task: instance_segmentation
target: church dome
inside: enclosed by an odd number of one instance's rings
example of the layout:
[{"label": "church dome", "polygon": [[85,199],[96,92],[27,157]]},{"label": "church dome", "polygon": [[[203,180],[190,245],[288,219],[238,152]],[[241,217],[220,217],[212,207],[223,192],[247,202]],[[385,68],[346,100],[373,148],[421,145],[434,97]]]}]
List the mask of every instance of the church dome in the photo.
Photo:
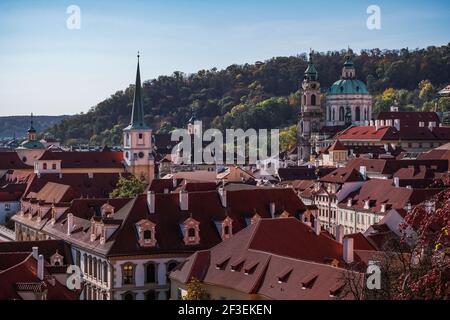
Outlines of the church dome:
[{"label": "church dome", "polygon": [[36,140],[27,140],[23,142],[22,142],[20,146],[20,149],[45,149],[45,147],[40,141]]},{"label": "church dome", "polygon": [[364,95],[369,94],[369,93],[366,86],[362,81],[354,79],[343,79],[336,81],[330,88],[328,94],[331,95],[349,94],[360,95]]}]

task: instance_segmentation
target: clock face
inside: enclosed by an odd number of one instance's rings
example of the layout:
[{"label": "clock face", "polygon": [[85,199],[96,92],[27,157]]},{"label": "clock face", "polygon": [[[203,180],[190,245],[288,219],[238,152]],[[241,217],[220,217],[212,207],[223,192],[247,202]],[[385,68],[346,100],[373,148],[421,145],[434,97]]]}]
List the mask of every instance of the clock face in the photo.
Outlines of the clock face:
[{"label": "clock face", "polygon": [[142,158],[140,159],[144,158],[144,153],[143,152],[139,152],[139,155],[138,153],[139,158]]}]

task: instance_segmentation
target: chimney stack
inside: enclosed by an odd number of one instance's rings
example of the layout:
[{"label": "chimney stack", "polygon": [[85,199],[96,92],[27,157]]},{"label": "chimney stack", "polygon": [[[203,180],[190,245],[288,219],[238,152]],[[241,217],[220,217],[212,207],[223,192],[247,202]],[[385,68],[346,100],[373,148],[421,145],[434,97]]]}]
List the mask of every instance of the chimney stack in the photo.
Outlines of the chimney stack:
[{"label": "chimney stack", "polygon": [[72,213],[68,213],[67,218],[67,235],[69,235],[70,236],[73,229],[73,215]]},{"label": "chimney stack", "polygon": [[148,209],[150,214],[154,214],[155,212],[155,195],[154,191],[148,191],[147,194],[147,203]]},{"label": "chimney stack", "polygon": [[34,258],[34,259],[38,260],[38,255],[39,257],[38,251],[38,247],[32,247],[32,254]]},{"label": "chimney stack", "polygon": [[315,231],[316,235],[320,235],[321,231],[321,226],[320,222],[318,218],[315,218],[314,223],[314,233]]},{"label": "chimney stack", "polygon": [[39,280],[44,280],[44,257],[41,253],[38,257],[37,264],[37,276]]},{"label": "chimney stack", "polygon": [[399,186],[399,177],[394,177],[394,186],[398,188]]},{"label": "chimney stack", "polygon": [[342,225],[338,224],[336,227],[336,240],[340,243],[342,243],[344,238],[344,227]]},{"label": "chimney stack", "polygon": [[189,210],[188,209],[188,199],[189,195],[187,191],[183,190],[179,193],[180,210],[185,211]]},{"label": "chimney stack", "polygon": [[353,238],[347,238],[343,239],[343,260],[347,263],[352,263],[354,260],[354,242]]},{"label": "chimney stack", "polygon": [[360,166],[360,170],[359,171],[364,180],[368,179],[367,178],[367,170],[366,166]]},{"label": "chimney stack", "polygon": [[400,132],[400,119],[394,119],[394,126],[398,132],[399,130]]},{"label": "chimney stack", "polygon": [[270,202],[270,213],[272,218],[275,218],[276,207],[274,202]]}]

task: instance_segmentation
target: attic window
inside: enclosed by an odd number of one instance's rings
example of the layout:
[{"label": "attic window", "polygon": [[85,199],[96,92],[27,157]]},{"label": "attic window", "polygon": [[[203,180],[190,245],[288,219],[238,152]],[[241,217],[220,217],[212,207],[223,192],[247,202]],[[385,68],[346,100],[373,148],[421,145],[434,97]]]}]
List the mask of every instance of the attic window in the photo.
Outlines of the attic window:
[{"label": "attic window", "polygon": [[181,227],[183,232],[184,238],[183,238],[185,245],[196,245],[200,243],[199,226],[199,222],[192,218],[187,218],[189,219],[186,219]]},{"label": "attic window", "polygon": [[256,269],[257,265],[258,267],[259,262],[255,262],[249,265],[244,268],[244,274],[247,275],[253,274]]},{"label": "attic window", "polygon": [[232,225],[233,221],[231,218],[227,217],[223,220],[222,225],[221,236],[223,241],[224,240],[230,238],[232,235]]},{"label": "attic window", "polygon": [[226,257],[228,258],[223,259],[216,263],[216,269],[219,270],[224,270],[226,266],[230,259],[230,257]]},{"label": "attic window", "polygon": [[155,236],[156,232],[156,224],[146,219],[143,219],[136,224],[136,229],[137,227],[139,245],[143,247],[152,247],[156,246],[157,241]]},{"label": "attic window", "polygon": [[339,295],[342,291],[345,285],[338,283],[330,289],[330,298],[333,298]]},{"label": "attic window", "polygon": [[245,261],[245,259],[241,259],[235,262],[231,265],[231,271],[233,272],[237,272],[241,271],[243,265]]},{"label": "attic window", "polygon": [[304,278],[301,282],[302,290],[311,289],[316,281],[318,277],[317,273],[312,275],[308,276]]},{"label": "attic window", "polygon": [[293,269],[289,269],[281,273],[277,276],[279,285],[280,284],[283,283],[286,283],[288,281],[289,277],[291,274]]}]

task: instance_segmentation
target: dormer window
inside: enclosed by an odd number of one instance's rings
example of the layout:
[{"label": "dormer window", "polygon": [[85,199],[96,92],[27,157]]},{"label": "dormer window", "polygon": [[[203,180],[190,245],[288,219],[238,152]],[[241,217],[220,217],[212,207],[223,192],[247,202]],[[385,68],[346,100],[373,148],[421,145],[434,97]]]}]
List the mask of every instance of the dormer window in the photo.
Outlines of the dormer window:
[{"label": "dormer window", "polygon": [[364,203],[364,209],[366,209],[366,210],[370,208],[370,201],[369,200],[365,200]]},{"label": "dormer window", "polygon": [[192,218],[188,218],[188,219],[184,221],[182,228],[183,228],[184,240],[185,245],[195,245],[199,244],[200,240],[199,231],[199,222]]},{"label": "dormer window", "polygon": [[101,214],[103,218],[111,218],[114,214],[114,207],[112,206],[108,203],[107,203],[103,205],[101,209]]},{"label": "dormer window", "polygon": [[222,229],[221,236],[222,240],[224,240],[230,238],[232,235],[232,225],[233,221],[231,218],[227,217],[223,220],[222,225]]},{"label": "dormer window", "polygon": [[149,220],[145,219],[143,219],[136,224],[136,227],[138,235],[138,241],[141,247],[152,247],[156,246],[157,242],[155,235],[156,228],[156,224]]},{"label": "dormer window", "polygon": [[50,257],[50,262],[52,266],[60,266],[64,265],[63,260],[64,262],[64,257],[62,255],[61,256],[57,250],[55,253],[55,254]]}]

